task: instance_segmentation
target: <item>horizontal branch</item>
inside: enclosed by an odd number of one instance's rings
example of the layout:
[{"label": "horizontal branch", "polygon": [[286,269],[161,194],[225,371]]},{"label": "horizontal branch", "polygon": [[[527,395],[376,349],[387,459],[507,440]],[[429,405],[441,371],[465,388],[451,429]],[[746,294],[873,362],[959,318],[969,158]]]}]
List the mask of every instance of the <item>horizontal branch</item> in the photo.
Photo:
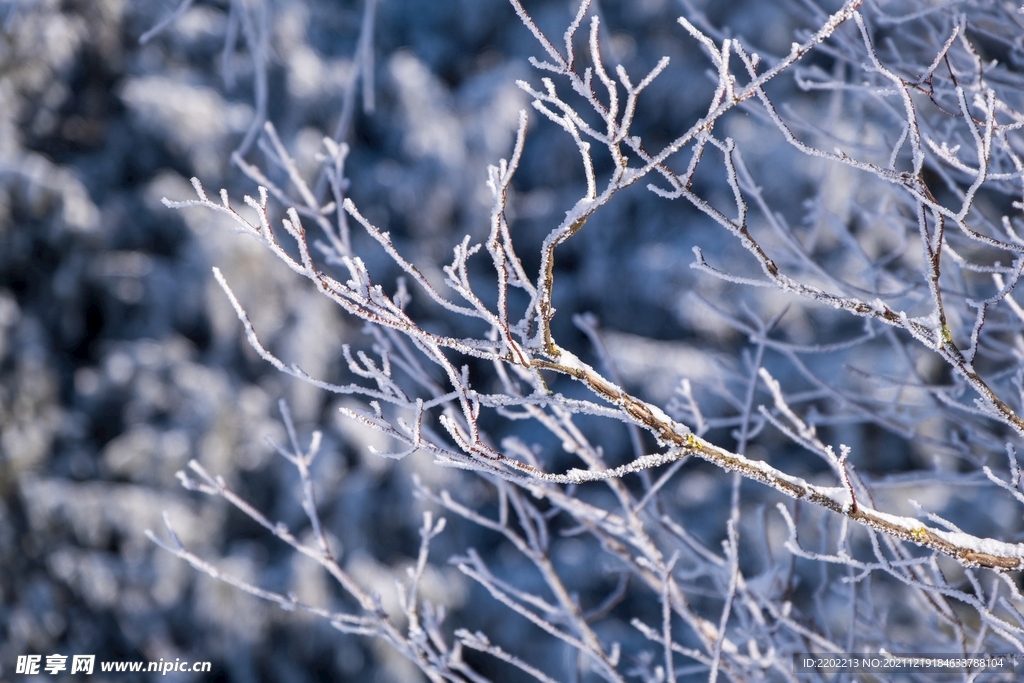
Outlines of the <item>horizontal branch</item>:
[{"label": "horizontal branch", "polygon": [[684,425],[673,420],[658,408],[628,394],[567,351],[561,350],[559,362],[537,362],[537,366],[575,377],[604,399],[618,406],[656,437],[660,445],[668,447],[670,451],[664,455],[646,456],[623,467],[605,472],[582,472],[584,480],[620,476],[619,470],[630,471],[658,465],[692,455],[747,478],[767,485],[793,499],[809,502],[843,515],[851,520],[894,537],[925,547],[953,558],[967,566],[979,566],[1004,571],[1024,568],[1024,546],[976,537],[965,533],[944,531],[926,526],[916,519],[888,514],[854,502],[846,486],[828,487],[814,485],[801,478],[786,474],[766,463],[723,449],[696,435]]}]

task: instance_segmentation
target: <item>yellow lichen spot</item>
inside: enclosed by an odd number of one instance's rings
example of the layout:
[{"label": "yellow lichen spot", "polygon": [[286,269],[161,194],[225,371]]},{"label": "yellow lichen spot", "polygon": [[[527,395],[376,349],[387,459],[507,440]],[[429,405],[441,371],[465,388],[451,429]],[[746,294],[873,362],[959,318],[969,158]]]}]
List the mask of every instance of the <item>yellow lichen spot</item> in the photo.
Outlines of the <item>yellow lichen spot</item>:
[{"label": "yellow lichen spot", "polygon": [[928,532],[926,527],[922,526],[910,530],[911,535],[915,540],[920,541],[924,541],[928,536]]},{"label": "yellow lichen spot", "polygon": [[943,324],[941,330],[941,340],[944,345],[952,344],[953,341],[950,329],[947,325]]}]

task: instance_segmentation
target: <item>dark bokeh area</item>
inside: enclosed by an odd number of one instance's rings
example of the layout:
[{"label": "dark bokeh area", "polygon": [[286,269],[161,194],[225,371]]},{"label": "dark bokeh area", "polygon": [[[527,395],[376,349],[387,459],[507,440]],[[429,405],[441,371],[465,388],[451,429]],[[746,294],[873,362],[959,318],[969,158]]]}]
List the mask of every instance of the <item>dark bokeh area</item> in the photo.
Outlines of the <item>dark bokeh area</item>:
[{"label": "dark bokeh area", "polygon": [[[486,479],[434,464],[425,452],[394,461],[369,452],[396,450],[388,437],[338,414],[356,402],[281,375],[252,350],[210,267],[220,267],[266,347],[319,380],[348,383],[343,347],[369,348],[367,331],[222,216],[196,207],[173,211],[160,201],[194,199],[190,178],[198,176],[211,197],[223,186],[236,206],[257,188],[231,161],[258,114],[259,78],[245,34],[232,44],[233,7],[266,28],[266,113],[303,174],[315,186],[323,137],[334,135],[352,72],[365,6],[348,0],[199,0],[143,45],[139,38],[176,11],[170,0],[8,0],[0,43],[0,680],[29,680],[13,673],[19,654],[95,654],[98,660],[210,660],[211,674],[96,674],[95,681],[425,681],[415,666],[378,639],[338,633],[326,620],[281,609],[199,572],[155,546],[144,533],[163,534],[165,513],[188,549],[247,582],[336,610],[354,606],[319,566],[298,556],[224,501],[182,489],[175,475],[194,459],[274,520],[311,539],[297,473],[264,439],[286,440],[278,402],[287,399],[302,441],[321,428],[325,443],[313,469],[321,515],[342,566],[403,624],[394,588],[417,558],[423,510],[437,508],[415,496],[415,484],[454,491],[467,506],[494,517],[498,498]],[[1020,541],[1021,516],[1011,497],[981,505],[983,464],[1006,470],[1001,427],[982,433],[954,422],[923,385],[951,383],[950,371],[925,352],[903,352],[910,336],[873,332],[865,343],[804,356],[754,343],[758,326],[776,317],[775,340],[825,346],[865,334],[863,320],[771,290],[722,281],[690,267],[698,245],[706,258],[749,278],[760,272],[735,239],[685,201],[659,198],[640,183],[621,192],[557,253],[554,336],[597,367],[603,361],[572,316],[593,312],[621,385],[685,421],[694,416],[679,406],[679,380],[689,378],[716,444],[747,447],[747,387],[760,364],[771,369],[827,443],[846,443],[866,479],[882,481],[875,504],[913,515],[907,497],[960,523],[966,532]],[[349,195],[367,218],[391,235],[397,250],[436,281],[464,234],[479,242],[491,229],[487,166],[511,154],[520,110],[532,108],[517,79],[542,87],[527,59],[543,51],[506,0],[378,0],[372,43],[372,83],[358,85],[348,141]],[[658,150],[705,114],[717,83],[707,56],[675,20],[684,13],[766,55],[782,55],[822,22],[801,3],[635,1],[593,3],[602,23],[601,52],[639,79],[667,54],[671,65],[642,95],[632,129]],[[851,243],[878,262],[917,229],[905,207],[884,207],[903,222],[895,229],[844,208],[882,182],[806,160],[756,114],[740,107],[719,125],[739,142],[765,196],[827,271],[850,271]],[[448,528],[433,541],[420,597],[448,609],[447,629],[479,630],[559,680],[598,680],[566,646],[500,604],[447,559],[475,550],[499,577],[526,592],[545,593],[531,565],[495,533],[448,514]],[[743,482],[740,563],[810,633],[844,634],[849,572],[787,555],[787,528],[774,508],[784,498],[756,483]],[[509,204],[516,246],[528,273],[537,273],[540,243],[586,189],[578,149],[566,133],[531,109],[528,138]],[[664,487],[658,510],[718,553],[725,538],[733,477],[704,463],[690,464]],[[831,95],[779,80],[769,92],[824,139],[891,148],[901,129],[879,105],[853,106],[843,126]],[[551,557],[585,610],[600,604],[627,572],[609,549],[553,513]],[[623,671],[652,671],[663,652],[630,623],[661,624],[661,597],[634,581],[598,623],[601,638],[622,642]],[[801,476],[826,480],[827,467],[761,419],[746,453]],[[915,602],[897,602],[880,628],[888,642],[926,648],[938,620],[946,643],[962,633]],[[497,441],[511,435],[538,446],[552,472],[580,466],[537,426],[487,414],[480,423]],[[586,415],[578,422],[614,466],[632,459],[634,445],[622,424]],[[457,337],[484,334],[480,321],[462,321],[416,295],[410,309],[425,327]],[[698,571],[687,577],[691,609],[717,622],[727,584]],[[695,174],[692,190],[729,214],[733,198],[718,155]],[[389,294],[401,271],[353,222],[353,248]],[[539,27],[558,44],[576,6],[555,0],[524,3]],[[932,486],[910,492],[898,477],[920,470],[964,475],[976,488]],[[1002,42],[998,27],[981,22],[976,42],[1019,70],[1020,41]],[[467,651],[464,658],[491,681],[528,680],[522,672],[485,655]],[[806,58],[806,74],[844,74],[825,49]],[[898,583],[884,576],[863,590],[882,604],[901,594]],[[832,537],[818,511],[803,509],[810,543]],[[983,211],[1005,213],[1019,188],[986,196]],[[263,140],[245,150],[246,161],[269,169],[272,152]],[[494,267],[480,259],[471,274],[489,296]],[[916,243],[895,259],[893,269],[913,269],[921,251]],[[573,494],[604,506],[609,492],[587,484]],[[470,360],[471,377],[494,383],[486,363]],[[606,177],[613,161],[595,148],[595,171]],[[571,381],[551,380],[570,397],[587,394]],[[969,586],[960,569],[949,569],[951,585]],[[626,484],[642,497],[644,481],[634,475]],[[878,41],[897,29],[879,19]],[[981,295],[967,276],[958,292]],[[761,385],[753,403],[772,406]],[[668,163],[685,170],[689,152]],[[865,535],[850,547],[872,548]]]}]

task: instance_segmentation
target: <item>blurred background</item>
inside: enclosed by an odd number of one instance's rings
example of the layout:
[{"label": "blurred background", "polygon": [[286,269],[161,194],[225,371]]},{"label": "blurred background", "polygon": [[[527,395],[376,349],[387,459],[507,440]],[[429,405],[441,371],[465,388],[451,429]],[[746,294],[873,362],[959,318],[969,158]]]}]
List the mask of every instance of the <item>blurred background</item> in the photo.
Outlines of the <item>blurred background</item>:
[{"label": "blurred background", "polygon": [[[367,447],[389,448],[386,439],[338,417],[346,400],[280,375],[249,348],[233,310],[211,276],[211,266],[221,267],[267,348],[319,379],[347,382],[341,344],[367,345],[362,328],[220,216],[200,209],[170,210],[160,200],[194,198],[189,178],[199,177],[210,194],[225,186],[236,203],[256,188],[230,161],[260,112],[259,100],[306,177],[315,182],[322,139],[338,127],[366,7],[344,0],[198,0],[142,45],[139,39],[178,10],[171,0],[9,0],[0,3],[0,425],[0,680],[14,680],[18,654],[95,654],[98,660],[210,660],[212,675],[167,675],[167,681],[415,681],[420,677],[401,657],[373,640],[339,634],[321,620],[280,610],[198,573],[147,541],[145,530],[161,531],[165,511],[188,548],[256,584],[328,606],[339,597],[325,575],[222,502],[182,490],[174,475],[194,458],[273,518],[303,529],[297,475],[263,440],[284,440],[277,401],[287,398],[303,438],[322,427],[327,441],[314,471],[325,521],[349,571],[394,609],[393,586],[416,556],[423,504],[412,495],[412,476],[486,506],[491,491],[473,477],[434,466],[420,453],[399,462],[373,457]],[[511,153],[519,110],[531,107],[515,80],[540,81],[526,59],[543,52],[505,0],[377,0],[368,81],[353,90],[348,167],[353,201],[418,266],[440,268],[465,233],[481,240],[490,228],[486,167]],[[558,253],[556,339],[582,356],[593,357],[571,314],[593,311],[625,385],[658,405],[670,404],[681,377],[690,378],[708,416],[735,414],[746,386],[748,335],[728,315],[768,318],[789,309],[781,329],[788,340],[826,341],[830,331],[859,333],[860,325],[759,290],[756,295],[690,269],[695,244],[711,259],[740,253],[733,239],[681,201],[669,202],[638,186],[624,192]],[[672,66],[643,94],[634,129],[656,150],[704,113],[714,88],[707,58],[674,20],[684,11],[768,54],[785,55],[798,32],[818,25],[801,3],[605,1],[593,5],[603,22],[602,49],[638,79],[667,54]],[[449,609],[452,626],[484,630],[556,671],[566,656],[539,631],[509,613],[445,561],[471,546],[513,578],[521,561],[492,535],[453,519],[433,547],[423,595]],[[531,111],[530,132],[512,203],[517,250],[534,273],[539,242],[585,190],[578,153],[569,136]],[[737,113],[729,132],[761,154],[759,181],[780,212],[799,222],[823,175],[775,138],[759,138],[745,114]],[[712,468],[696,464],[665,490],[694,533],[717,549],[722,541],[731,479]],[[912,431],[900,438],[860,414],[832,425],[867,468],[897,474],[923,461]],[[578,540],[565,538],[553,551],[585,596],[615,585],[616,575]],[[575,11],[575,2],[526,2],[538,25],[557,42]],[[626,430],[589,423],[612,462],[626,461],[632,449]],[[841,215],[855,178],[834,170],[825,209]],[[700,193],[729,202],[730,191],[721,176],[697,176]],[[392,283],[397,270],[372,250],[363,256],[379,281]],[[481,658],[480,669],[498,680],[519,680],[516,673]],[[995,505],[978,528],[1020,516]],[[832,598],[811,583],[804,598],[825,610]],[[726,418],[711,433],[723,446],[736,443]],[[796,463],[778,437],[772,463]],[[265,37],[262,81],[251,35]],[[959,503],[948,491],[926,500],[939,509]],[[422,308],[440,329],[456,329],[439,311]],[[815,104],[789,83],[777,95]],[[245,158],[262,165],[267,152],[250,143]],[[811,372],[837,364],[820,355],[808,361]],[[370,243],[355,230],[356,251]],[[747,452],[767,458],[763,444]]]}]

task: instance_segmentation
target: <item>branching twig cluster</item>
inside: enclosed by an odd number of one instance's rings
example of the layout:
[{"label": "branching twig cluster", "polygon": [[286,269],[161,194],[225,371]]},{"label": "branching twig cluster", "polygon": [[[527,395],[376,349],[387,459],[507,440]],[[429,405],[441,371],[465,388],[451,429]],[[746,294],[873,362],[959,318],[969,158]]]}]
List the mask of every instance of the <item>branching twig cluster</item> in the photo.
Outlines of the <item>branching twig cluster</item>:
[{"label": "branching twig cluster", "polygon": [[[930,512],[921,520],[876,509],[873,481],[857,472],[851,447],[828,445],[817,430],[826,417],[798,407],[828,398],[857,420],[913,436],[917,416],[840,389],[810,370],[803,357],[885,341],[913,369],[894,383],[921,390],[931,411],[967,414],[968,436],[988,443],[1023,438],[1021,372],[1010,376],[985,359],[1007,359],[1021,367],[1024,312],[1010,296],[1024,269],[1024,247],[1017,217],[995,217],[984,192],[1024,195],[1024,171],[1017,134],[1024,120],[1003,90],[1022,83],[984,63],[968,39],[963,18],[914,45],[877,45],[871,22],[922,21],[860,10],[861,0],[848,1],[781,57],[758,57],[737,39],[716,35],[697,14],[679,23],[710,59],[716,87],[703,116],[661,149],[652,152],[633,128],[643,92],[670,66],[667,57],[636,82],[623,67],[604,68],[599,21],[588,0],[581,4],[559,46],[544,34],[519,0],[510,1],[546,56],[530,63],[544,75],[539,86],[521,82],[538,112],[569,134],[580,154],[586,190],[542,241],[537,274],[530,274],[515,249],[509,210],[512,182],[524,153],[528,117],[522,113],[512,157],[488,171],[493,201],[490,231],[483,244],[457,243],[441,290],[346,196],[345,147],[338,137],[324,139],[324,172],[335,201],[323,206],[269,123],[263,129],[264,150],[285,172],[299,202],[239,154],[236,161],[261,189],[238,210],[223,190],[217,202],[193,179],[198,200],[164,203],[175,208],[198,206],[225,214],[343,310],[366,323],[373,351],[343,351],[353,383],[336,386],[310,377],[266,348],[225,278],[214,269],[256,352],[279,370],[329,391],[365,398],[365,409],[345,408],[343,414],[391,438],[398,459],[420,450],[442,464],[474,471],[493,489],[499,506],[489,517],[449,493],[418,486],[422,499],[500,536],[528,560],[545,593],[529,593],[504,579],[473,550],[456,560],[459,569],[501,603],[579,654],[579,666],[613,682],[635,673],[647,680],[675,680],[680,661],[695,662],[715,679],[793,678],[784,654],[809,649],[838,653],[852,648],[796,617],[777,581],[744,575],[740,560],[740,478],[768,485],[798,505],[778,504],[793,557],[842,566],[854,594],[876,573],[897,580],[925,602],[966,653],[988,639],[1022,649],[1021,595],[1008,571],[1024,566],[1024,544],[972,535]],[[683,383],[672,414],[622,387],[593,318],[576,319],[608,371],[602,373],[559,344],[553,334],[556,249],[586,230],[587,221],[621,191],[654,174],[651,191],[667,199],[684,199],[727,232],[760,272],[740,274],[696,249],[695,269],[734,284],[773,288],[793,298],[863,318],[863,332],[844,342],[806,347],[771,335],[781,315],[767,324],[728,319],[755,344],[736,404],[734,447],[712,444],[707,431],[727,423],[706,418],[688,382]],[[286,543],[326,568],[358,606],[356,613],[331,612],[225,577],[244,591],[328,618],[338,629],[384,637],[433,680],[482,680],[461,660],[462,647],[484,652],[544,682],[554,678],[481,634],[458,630],[450,647],[440,627],[442,613],[417,602],[430,542],[445,526],[426,515],[417,563],[400,597],[409,628],[401,632],[338,564],[323,534],[308,472],[318,441],[302,452],[285,411],[292,448],[276,447],[302,475],[304,505],[319,546],[307,548],[195,463],[186,487],[224,498]],[[887,221],[898,245],[890,254],[870,255],[843,224],[846,254],[861,270],[837,269],[772,205],[740,143],[724,134],[733,109],[749,113],[801,155],[861,173],[888,195]],[[721,554],[707,547],[670,514],[660,498],[665,484],[694,456],[737,475]],[[784,74],[809,93],[854,101],[895,130],[882,145],[841,143],[839,133],[776,104],[772,88]],[[582,606],[551,555],[554,517],[572,520],[571,534],[584,534],[618,565],[622,580],[601,605]],[[593,624],[613,610],[631,582],[645,587],[662,607],[660,624],[633,618],[635,629],[662,650],[661,663],[624,656],[621,642],[605,638]],[[825,462],[832,485],[814,483],[748,452],[748,446],[768,426]],[[507,422],[532,421],[581,464],[559,474],[539,449],[509,433],[498,444],[483,426],[485,411]],[[404,274],[389,295],[353,249],[347,221],[354,220]],[[588,437],[582,416],[618,420],[632,431],[633,459],[621,466]],[[808,502],[842,520],[833,548],[809,549],[799,533],[798,510]],[[471,321],[485,332],[473,337],[446,336],[410,312],[413,295],[443,314]],[[697,170],[719,163],[733,204],[727,211],[696,189]],[[811,389],[789,394],[764,365],[769,352],[788,362]],[[1024,504],[1016,455],[1010,445],[1008,477],[985,465],[986,478]],[[950,371],[951,384],[939,386],[915,370],[920,354],[936,354]],[[495,280],[485,293],[471,276],[476,255],[489,257]],[[693,604],[694,591],[710,584],[721,600],[717,615]],[[218,578],[217,570],[179,545],[168,522],[172,540],[163,547]],[[465,359],[492,370],[497,391],[480,390]],[[958,561],[965,585],[949,582],[940,555]],[[589,401],[560,393],[566,377],[588,388]],[[803,59],[817,50],[837,64],[831,75]],[[288,207],[277,230],[268,204],[271,196]],[[608,498],[579,495],[586,482],[601,482]],[[303,221],[315,223],[328,241],[310,243]],[[871,544],[868,560],[855,550],[854,529]],[[968,626],[952,602],[971,607],[978,623]],[[605,177],[598,173],[595,147],[613,163]],[[625,478],[642,472],[640,492]],[[908,256],[915,234],[921,257]],[[854,608],[851,630],[865,617]],[[588,37],[577,35],[590,15]]]}]

